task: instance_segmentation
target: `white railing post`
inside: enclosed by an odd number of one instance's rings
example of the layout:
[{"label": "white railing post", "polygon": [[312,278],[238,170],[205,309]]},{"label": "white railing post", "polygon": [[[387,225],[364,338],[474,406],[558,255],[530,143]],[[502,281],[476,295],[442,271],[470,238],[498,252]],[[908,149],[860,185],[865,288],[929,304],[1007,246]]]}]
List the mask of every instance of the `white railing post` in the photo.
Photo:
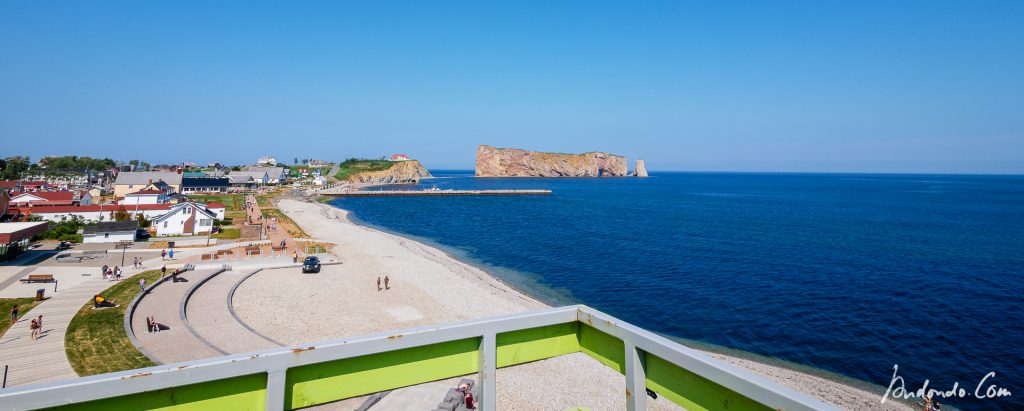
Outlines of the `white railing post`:
[{"label": "white railing post", "polygon": [[482,336],[479,351],[479,398],[476,400],[479,402],[481,411],[496,411],[496,333],[487,333]]},{"label": "white railing post", "polygon": [[286,370],[272,370],[267,373],[267,381],[266,404],[265,411],[283,411],[284,407],[286,379]]},{"label": "white railing post", "polygon": [[641,353],[632,342],[624,340],[625,356],[626,403],[628,411],[641,411],[647,409],[646,404],[647,399],[644,363]]}]

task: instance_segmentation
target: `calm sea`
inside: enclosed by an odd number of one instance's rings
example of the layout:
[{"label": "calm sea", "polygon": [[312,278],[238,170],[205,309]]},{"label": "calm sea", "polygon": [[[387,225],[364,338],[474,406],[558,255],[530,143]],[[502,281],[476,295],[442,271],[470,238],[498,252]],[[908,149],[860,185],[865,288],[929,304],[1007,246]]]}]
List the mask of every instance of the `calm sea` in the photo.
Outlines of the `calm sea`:
[{"label": "calm sea", "polygon": [[1024,177],[1015,176],[687,173],[657,173],[646,179],[475,179],[470,172],[436,172],[438,178],[423,181],[421,187],[490,189],[507,188],[543,188],[555,191],[550,197],[439,197],[338,199],[332,204],[353,211],[357,221],[430,241],[552,304],[583,303],[663,335],[751,352],[888,387],[896,363],[908,389],[917,390],[927,378],[930,388],[949,389],[955,381],[971,395],[987,372],[997,373],[986,381],[1012,391],[1009,399],[944,401],[965,409],[1024,409]]}]

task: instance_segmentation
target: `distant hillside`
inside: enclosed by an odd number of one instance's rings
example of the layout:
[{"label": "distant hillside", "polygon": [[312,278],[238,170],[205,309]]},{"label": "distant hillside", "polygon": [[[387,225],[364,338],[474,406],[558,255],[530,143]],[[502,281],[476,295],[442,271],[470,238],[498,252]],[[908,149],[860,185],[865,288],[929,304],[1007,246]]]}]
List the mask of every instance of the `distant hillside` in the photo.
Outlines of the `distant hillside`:
[{"label": "distant hillside", "polygon": [[416,183],[422,178],[432,177],[428,170],[421,165],[417,160],[396,161],[359,159],[349,159],[339,164],[339,172],[334,176],[337,180],[371,184],[399,184]]}]

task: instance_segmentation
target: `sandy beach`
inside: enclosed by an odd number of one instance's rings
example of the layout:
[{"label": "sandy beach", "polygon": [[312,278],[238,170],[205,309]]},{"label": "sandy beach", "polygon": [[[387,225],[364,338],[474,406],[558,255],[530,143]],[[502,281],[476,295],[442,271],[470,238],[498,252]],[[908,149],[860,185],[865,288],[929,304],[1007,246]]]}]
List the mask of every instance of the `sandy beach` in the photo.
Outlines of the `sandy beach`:
[{"label": "sandy beach", "polygon": [[[277,206],[314,238],[337,243],[333,251],[345,264],[324,267],[320,276],[300,276],[272,269],[260,272],[241,285],[235,295],[234,305],[239,316],[252,327],[271,338],[289,344],[360,335],[404,328],[500,315],[546,308],[544,304],[512,288],[481,270],[456,260],[440,250],[409,239],[354,224],[347,217],[346,211],[328,205],[283,199]],[[498,370],[498,409],[561,409],[584,406],[597,410],[626,408],[621,392],[624,383],[623,376],[581,353]],[[879,409],[908,410],[912,408],[891,401],[881,404],[879,395],[819,377],[753,361],[715,353],[707,354],[846,409]],[[661,399],[649,403],[649,409],[680,409],[674,404]],[[377,290],[377,277],[389,277],[391,289]]]}]

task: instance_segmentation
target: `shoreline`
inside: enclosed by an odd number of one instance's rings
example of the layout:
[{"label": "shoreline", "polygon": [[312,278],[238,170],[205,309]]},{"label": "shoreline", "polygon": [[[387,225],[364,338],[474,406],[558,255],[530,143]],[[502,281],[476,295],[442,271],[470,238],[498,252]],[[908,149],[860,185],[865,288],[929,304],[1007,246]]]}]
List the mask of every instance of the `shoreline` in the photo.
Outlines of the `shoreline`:
[{"label": "shoreline", "polygon": [[[432,245],[428,239],[424,241],[360,222],[350,211],[329,204],[286,200],[292,203],[280,204],[282,211],[302,226],[301,219],[312,225],[311,229],[331,231],[332,225],[340,224],[347,227],[334,227],[341,229],[355,229],[404,248],[421,258],[442,266],[446,270],[449,281],[453,275],[473,283],[474,292],[484,290],[493,296],[500,296],[508,304],[494,304],[487,310],[494,314],[505,314],[550,306],[545,298],[534,297],[529,291],[504,280],[481,267],[461,260],[438,245]],[[783,365],[784,359],[773,364],[754,353],[747,355],[736,355],[743,352],[723,347],[718,351],[716,345],[671,338],[679,343],[698,350],[708,355],[819,399],[847,409],[873,409],[912,410],[911,406],[891,399],[880,405],[881,395],[868,391],[866,387],[875,387],[871,383],[854,379],[824,370],[814,374],[792,369]],[[371,255],[376,252],[370,244],[362,246],[360,253]],[[453,318],[445,317],[443,321],[454,321],[466,319],[460,312]],[[438,285],[427,281],[423,286],[427,289],[437,289]],[[308,207],[317,207],[319,212],[313,213],[301,212],[315,210]],[[861,382],[865,387],[856,386],[850,382]],[[848,382],[834,381],[840,378]],[[314,215],[320,218],[308,219]],[[383,255],[385,259],[393,256]]]}]

